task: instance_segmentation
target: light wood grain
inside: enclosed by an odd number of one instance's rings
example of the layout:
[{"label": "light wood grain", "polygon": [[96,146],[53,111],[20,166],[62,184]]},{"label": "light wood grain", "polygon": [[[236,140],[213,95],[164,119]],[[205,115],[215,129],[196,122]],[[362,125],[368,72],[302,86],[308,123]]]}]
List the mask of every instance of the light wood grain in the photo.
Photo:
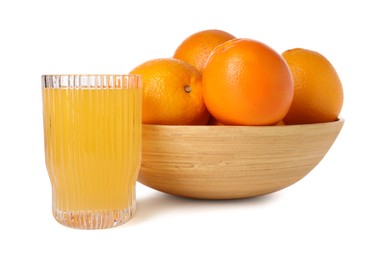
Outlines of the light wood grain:
[{"label": "light wood grain", "polygon": [[180,196],[203,199],[232,199],[250,197],[262,195],[277,191],[293,184],[305,176],[320,162],[334,142],[345,121],[341,119],[335,122],[317,124],[286,126],[249,127],[245,126],[177,126],[143,125],[142,164],[138,181],[145,185],[160,191]]}]

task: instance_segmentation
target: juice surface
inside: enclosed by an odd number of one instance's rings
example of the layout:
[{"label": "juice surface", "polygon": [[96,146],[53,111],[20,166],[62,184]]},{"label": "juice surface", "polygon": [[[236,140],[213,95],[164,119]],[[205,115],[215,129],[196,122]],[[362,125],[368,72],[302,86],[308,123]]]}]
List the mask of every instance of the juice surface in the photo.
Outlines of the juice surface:
[{"label": "juice surface", "polygon": [[53,209],[62,212],[119,210],[128,208],[131,203],[135,203],[135,184],[140,165],[141,125],[140,103],[136,97],[141,94],[137,88],[96,89],[78,88],[44,88],[43,92],[46,164],[52,185]]}]

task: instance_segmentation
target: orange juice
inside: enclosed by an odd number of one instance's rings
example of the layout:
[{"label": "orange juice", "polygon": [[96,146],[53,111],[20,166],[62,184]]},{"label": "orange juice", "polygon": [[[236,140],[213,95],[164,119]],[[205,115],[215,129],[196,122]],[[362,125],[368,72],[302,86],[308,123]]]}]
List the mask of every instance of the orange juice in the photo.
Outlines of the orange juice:
[{"label": "orange juice", "polygon": [[43,88],[44,128],[46,165],[52,186],[53,208],[53,214],[58,221],[65,225],[84,228],[99,228],[112,226],[128,220],[135,210],[135,185],[140,165],[141,157],[140,149],[141,145],[141,93],[139,88]]}]

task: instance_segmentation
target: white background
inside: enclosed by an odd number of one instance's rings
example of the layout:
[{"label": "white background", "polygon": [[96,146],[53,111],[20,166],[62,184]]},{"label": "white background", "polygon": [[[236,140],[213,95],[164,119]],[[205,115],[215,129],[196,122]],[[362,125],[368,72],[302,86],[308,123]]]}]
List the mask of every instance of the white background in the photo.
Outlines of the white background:
[{"label": "white background", "polygon": [[[385,42],[383,37],[385,20],[381,1],[246,1],[242,0],[200,1],[139,0],[135,1],[27,0],[6,0],[0,2],[0,60],[1,66],[0,123],[0,259],[116,259],[246,259],[353,259],[385,259],[385,246],[384,181],[384,76]],[[208,201],[190,200],[167,195],[138,184],[137,191],[138,212],[130,222],[120,227],[106,230],[86,231],[67,228],[57,223],[51,213],[51,189],[44,163],[40,75],[52,73],[126,73],[139,64],[149,59],[171,56],[179,43],[193,32],[212,28],[221,29],[240,37],[252,38],[268,44],[279,52],[296,47],[308,48],[322,53],[333,63],[344,85],[345,101],[341,115],[346,122],[337,140],[322,162],[306,177],[289,188],[264,197],[232,201]]]}]

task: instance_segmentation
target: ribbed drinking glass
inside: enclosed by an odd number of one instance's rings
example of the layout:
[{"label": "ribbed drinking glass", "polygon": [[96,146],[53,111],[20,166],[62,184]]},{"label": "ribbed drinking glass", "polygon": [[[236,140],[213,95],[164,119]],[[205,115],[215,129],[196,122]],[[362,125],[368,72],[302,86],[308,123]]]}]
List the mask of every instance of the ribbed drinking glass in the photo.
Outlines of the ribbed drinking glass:
[{"label": "ribbed drinking glass", "polygon": [[128,221],[134,213],[136,208],[135,187],[141,161],[141,75],[43,75],[42,80],[44,136],[46,165],[52,188],[52,211],[55,218],[59,223],[71,227],[83,229],[92,229],[107,228],[119,225]]}]

